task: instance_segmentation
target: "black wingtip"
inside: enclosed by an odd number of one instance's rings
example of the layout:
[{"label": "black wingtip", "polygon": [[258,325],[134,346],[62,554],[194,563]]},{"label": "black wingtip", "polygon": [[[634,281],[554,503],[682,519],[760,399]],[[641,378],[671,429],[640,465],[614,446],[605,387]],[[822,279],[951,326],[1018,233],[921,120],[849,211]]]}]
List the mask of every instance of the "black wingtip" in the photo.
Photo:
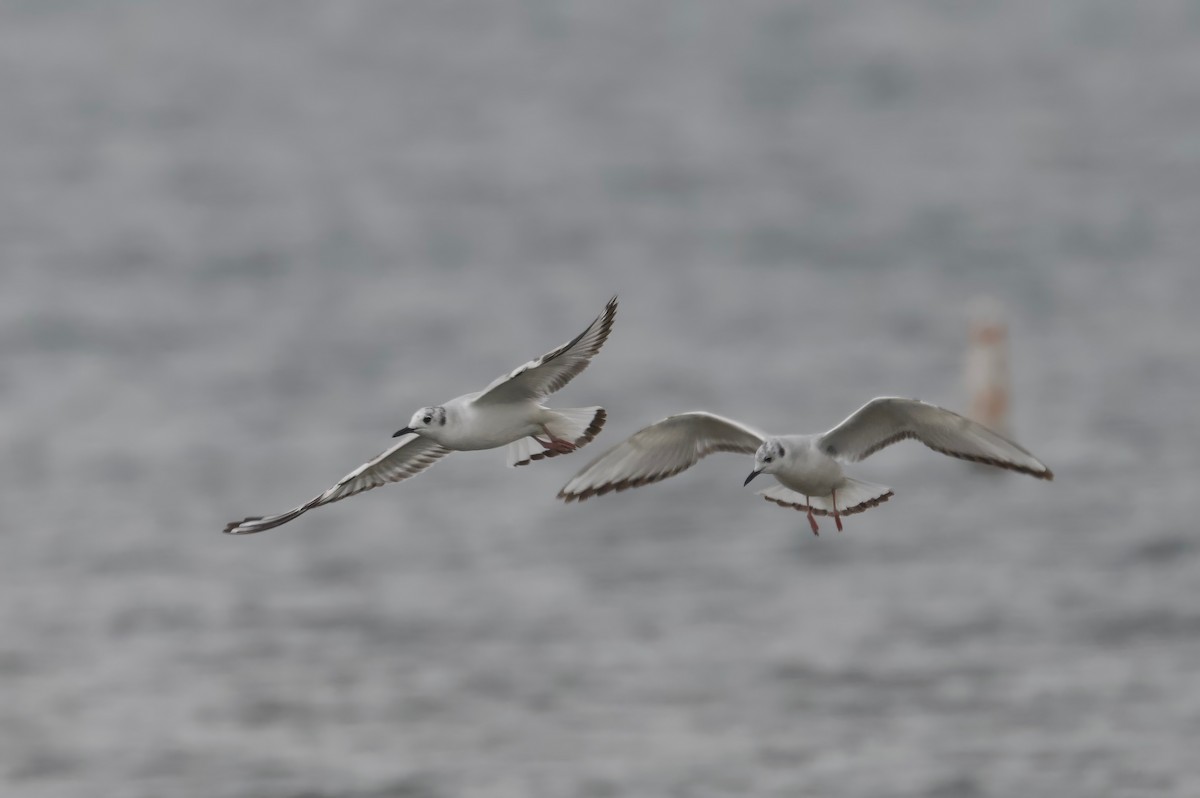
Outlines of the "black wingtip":
[{"label": "black wingtip", "polygon": [[239,530],[239,528],[248,523],[261,521],[263,517],[249,517],[240,521],[228,523],[222,531],[225,534],[236,536],[251,534],[258,530]]},{"label": "black wingtip", "polygon": [[[611,331],[617,310],[618,306],[618,297],[614,294],[607,303],[603,312],[597,319],[603,331],[602,338],[606,340]],[[593,322],[593,326],[597,322]]]},{"label": "black wingtip", "polygon": [[606,304],[604,311],[599,318],[605,327],[610,327],[615,317],[618,305],[618,298],[615,293]]}]

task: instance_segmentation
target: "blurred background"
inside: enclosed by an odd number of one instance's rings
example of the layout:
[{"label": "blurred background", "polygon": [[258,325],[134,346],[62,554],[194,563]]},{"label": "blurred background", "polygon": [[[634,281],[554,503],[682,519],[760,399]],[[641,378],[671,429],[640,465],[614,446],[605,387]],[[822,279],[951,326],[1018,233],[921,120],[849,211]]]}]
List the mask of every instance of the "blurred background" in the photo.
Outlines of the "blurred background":
[{"label": "blurred background", "polygon": [[[1192,796],[1200,794],[1200,556],[1194,518],[1200,378],[1200,5],[1194,2],[919,0],[913,2],[532,0],[107,4],[29,0],[0,6],[0,556],[0,790],[4,795],[253,798],[484,796]],[[1054,483],[979,470],[908,443],[884,451],[851,472],[895,488],[895,499],[813,538],[802,515],[765,503],[742,485],[748,459],[724,454],[665,484],[567,507],[553,497],[569,476],[626,434],[670,413],[702,407],[778,433],[826,430],[874,395],[898,393],[961,409],[970,302],[982,295],[1005,307],[1011,347],[1012,434],[1057,471]],[[608,407],[608,428],[583,453],[509,470],[502,451],[455,454],[412,482],[371,492],[253,538],[223,537],[225,522],[294,507],[385,447],[415,409],[469,391],[577,334],[616,292],[622,305],[608,346],[553,403]]]}]

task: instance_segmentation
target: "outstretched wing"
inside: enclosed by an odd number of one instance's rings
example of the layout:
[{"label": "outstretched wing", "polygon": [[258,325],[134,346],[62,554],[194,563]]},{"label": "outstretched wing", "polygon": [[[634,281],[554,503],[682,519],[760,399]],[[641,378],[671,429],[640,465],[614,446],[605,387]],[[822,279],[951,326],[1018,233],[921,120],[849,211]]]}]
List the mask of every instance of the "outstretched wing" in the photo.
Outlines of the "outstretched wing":
[{"label": "outstretched wing", "polygon": [[568,502],[657,482],[684,471],[709,454],[716,452],[754,453],[764,440],[760,433],[737,422],[706,412],[691,412],[669,417],[644,428],[606,452],[573,477],[559,492],[558,497]]},{"label": "outstretched wing", "polygon": [[818,444],[821,450],[834,457],[848,461],[858,461],[887,446],[905,439],[916,439],[935,451],[954,457],[1016,471],[1049,480],[1053,478],[1053,472],[1024,448],[982,425],[951,411],[918,400],[893,397],[880,397],[870,401],[819,439]]},{"label": "outstretched wing", "polygon": [[617,299],[615,295],[607,304],[604,312],[599,316],[581,333],[571,341],[495,380],[475,398],[475,403],[504,403],[543,398],[561,389],[588,366],[591,359],[598,353],[611,331],[617,308]]},{"label": "outstretched wing", "polygon": [[284,513],[265,517],[250,517],[241,521],[228,524],[223,531],[229,534],[240,535],[251,534],[274,528],[290,521],[311,509],[328,504],[391,482],[398,482],[420,473],[450,451],[428,439],[414,434],[407,436],[390,448],[345,476],[329,489],[306,503]]}]

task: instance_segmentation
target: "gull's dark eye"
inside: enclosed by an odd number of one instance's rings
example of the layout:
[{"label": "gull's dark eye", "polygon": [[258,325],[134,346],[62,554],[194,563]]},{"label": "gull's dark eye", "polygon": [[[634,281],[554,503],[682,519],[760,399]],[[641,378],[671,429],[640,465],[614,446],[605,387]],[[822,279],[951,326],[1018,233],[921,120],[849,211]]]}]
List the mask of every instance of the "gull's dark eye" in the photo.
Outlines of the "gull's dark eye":
[{"label": "gull's dark eye", "polygon": [[427,424],[431,422],[431,416],[427,415],[423,418],[423,422]]},{"label": "gull's dark eye", "polygon": [[774,458],[769,456],[764,458],[764,462],[768,463],[772,462]]}]

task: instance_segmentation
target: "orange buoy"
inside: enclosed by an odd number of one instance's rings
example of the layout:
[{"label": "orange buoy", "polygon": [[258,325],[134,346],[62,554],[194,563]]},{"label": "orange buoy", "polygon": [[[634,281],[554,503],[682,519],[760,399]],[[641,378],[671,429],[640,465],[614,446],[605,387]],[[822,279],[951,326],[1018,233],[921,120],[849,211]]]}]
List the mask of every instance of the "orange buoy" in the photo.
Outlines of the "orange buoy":
[{"label": "orange buoy", "polygon": [[969,397],[968,417],[998,432],[1008,434],[1011,398],[1007,324],[1004,319],[1003,307],[993,298],[982,298],[971,303],[970,314],[969,339],[964,371],[964,382]]}]

